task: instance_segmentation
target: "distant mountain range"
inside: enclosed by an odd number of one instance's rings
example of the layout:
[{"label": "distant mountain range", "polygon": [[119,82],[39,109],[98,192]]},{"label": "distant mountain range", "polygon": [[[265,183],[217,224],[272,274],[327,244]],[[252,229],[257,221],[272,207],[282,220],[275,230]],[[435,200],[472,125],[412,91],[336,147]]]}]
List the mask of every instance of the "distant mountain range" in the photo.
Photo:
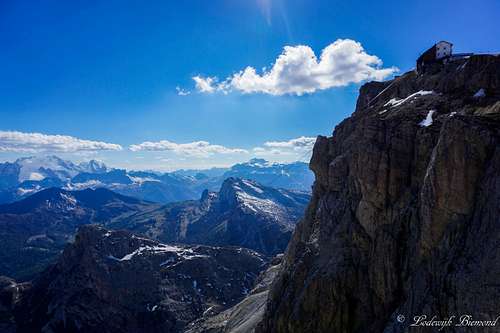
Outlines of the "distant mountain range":
[{"label": "distant mountain range", "polygon": [[103,188],[70,191],[59,188],[51,188],[40,191],[22,200],[10,204],[0,205],[0,258],[0,274],[23,280],[31,278],[51,263],[73,237],[78,227],[88,224],[97,223],[112,229],[127,229],[164,242],[193,243],[224,246],[229,245],[247,247],[266,254],[273,254],[284,251],[296,223],[302,216],[310,197],[308,193],[266,187],[250,180],[229,178],[223,184],[219,193],[205,191],[200,199],[162,205],[125,196]]},{"label": "distant mountain range", "polygon": [[110,168],[101,162],[93,160],[77,164],[63,160],[56,156],[20,158],[14,162],[0,163],[0,203],[8,203],[19,200],[39,191],[52,187],[57,187],[69,190],[79,190],[89,188],[106,188],[121,194],[144,200],[161,203],[166,203],[199,198],[202,192],[207,189],[211,191],[217,190],[226,178],[233,177],[252,179],[264,185],[273,187],[310,192],[314,177],[307,164],[302,162],[296,162],[288,164],[270,163],[262,159],[253,159],[248,162],[235,165],[228,169],[218,168],[203,170],[181,170],[169,173],[163,173],[143,171],[131,171]]}]

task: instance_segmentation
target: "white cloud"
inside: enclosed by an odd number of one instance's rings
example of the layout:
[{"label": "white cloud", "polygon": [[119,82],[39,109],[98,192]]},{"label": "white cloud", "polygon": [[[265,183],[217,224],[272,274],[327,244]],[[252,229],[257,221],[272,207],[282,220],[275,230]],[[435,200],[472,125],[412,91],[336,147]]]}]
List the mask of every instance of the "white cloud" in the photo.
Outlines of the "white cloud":
[{"label": "white cloud", "polygon": [[275,156],[279,155],[283,156],[284,155],[293,156],[297,155],[292,152],[292,151],[280,149],[268,149],[260,147],[257,147],[253,149],[253,151],[256,156],[263,157]]},{"label": "white cloud", "polygon": [[162,140],[157,142],[143,142],[143,143],[130,146],[130,150],[135,151],[171,151],[178,154],[200,157],[207,157],[216,154],[235,154],[248,153],[247,150],[236,148],[230,148],[220,145],[215,145],[205,141],[199,141],[187,143],[176,143],[166,140]]},{"label": "white cloud", "polygon": [[374,55],[367,54],[360,43],[349,39],[339,39],[323,49],[318,60],[311,47],[305,45],[291,46],[286,46],[269,70],[263,69],[262,74],[257,73],[256,69],[250,66],[229,77],[225,81],[218,83],[216,77],[205,77],[198,76],[192,77],[199,91],[205,93],[212,93],[216,91],[226,92],[234,90],[244,93],[263,93],[273,95],[293,94],[301,95],[331,88],[345,86],[352,83],[358,83],[368,80],[382,80],[398,71],[397,67],[383,68],[381,59]]},{"label": "white cloud", "polygon": [[293,157],[298,160],[307,159],[310,157],[316,138],[314,137],[308,137],[302,136],[298,138],[292,139],[285,141],[268,141],[263,144],[263,147],[257,147],[253,148],[253,152],[256,156],[265,157],[270,157],[280,155]]},{"label": "white cloud", "polygon": [[204,93],[212,93],[216,91],[217,87],[213,85],[215,85],[217,81],[217,77],[208,77],[204,78],[200,76],[195,76],[192,78],[195,82],[197,90]]},{"label": "white cloud", "polygon": [[290,149],[298,151],[303,150],[312,150],[313,147],[316,141],[316,137],[309,137],[301,136],[301,137],[293,139],[286,141],[269,141],[264,143],[264,146],[274,148],[281,148]]},{"label": "white cloud", "polygon": [[26,153],[49,152],[74,153],[75,152],[91,152],[105,150],[120,150],[122,149],[121,145],[97,141],[85,140],[70,136],[60,135],[47,135],[39,133],[27,133],[15,131],[0,131],[0,152],[21,152]]},{"label": "white cloud", "polygon": [[178,86],[175,88],[178,95],[181,96],[186,96],[191,94],[191,91],[187,90],[184,89]]}]

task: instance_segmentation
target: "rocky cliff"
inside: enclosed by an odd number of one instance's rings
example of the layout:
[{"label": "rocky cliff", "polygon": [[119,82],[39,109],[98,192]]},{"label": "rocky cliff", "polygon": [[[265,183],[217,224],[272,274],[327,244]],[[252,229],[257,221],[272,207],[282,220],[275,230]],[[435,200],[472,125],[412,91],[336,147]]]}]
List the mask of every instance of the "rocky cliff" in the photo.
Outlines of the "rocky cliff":
[{"label": "rocky cliff", "polygon": [[56,264],[50,267],[32,282],[32,286],[23,287],[8,279],[0,279],[0,313],[6,318],[0,318],[0,325],[12,330],[13,323],[17,324],[17,332],[100,332],[181,332],[188,323],[200,317],[205,313],[217,313],[239,302],[252,288],[259,273],[267,268],[267,259],[253,251],[240,248],[232,248],[165,244],[137,236],[125,231],[110,231],[96,225],[87,225],[80,228],[74,243],[66,248]]},{"label": "rocky cliff", "polygon": [[19,280],[29,280],[46,268],[48,264],[53,263],[64,248],[74,237],[78,227],[85,224],[94,223],[106,224],[121,216],[127,217],[135,213],[157,208],[159,205],[120,195],[103,188],[78,191],[68,191],[57,188],[50,188],[39,192],[22,200],[6,205],[0,205],[0,260],[0,275],[6,275]]},{"label": "rocky cliff", "polygon": [[204,192],[200,200],[168,204],[157,209],[151,210],[117,219],[107,225],[114,229],[125,229],[140,233],[164,242],[175,242],[224,246],[242,246],[269,255],[283,253],[290,239],[296,223],[302,217],[310,197],[309,193],[267,187],[249,179],[229,178],[223,182],[219,192]]},{"label": "rocky cliff", "polygon": [[280,254],[272,259],[269,266],[257,279],[254,287],[242,301],[230,308],[220,313],[215,314],[207,312],[199,319],[191,323],[188,328],[184,333],[254,333],[255,329],[262,319],[266,310],[266,304],[268,297],[270,286],[280,271],[283,254]]},{"label": "rocky cliff", "polygon": [[[265,317],[258,328],[260,332],[431,332],[429,327],[409,327],[416,315],[445,319],[451,316],[472,315],[475,320],[493,320],[500,315],[500,286],[497,281],[500,274],[500,66],[500,57],[483,55],[460,60],[436,67],[422,75],[409,72],[388,82],[365,84],[361,89],[355,112],[336,127],[332,137],[318,137],[310,165],[316,176],[312,199],[303,221],[298,226],[285,255],[282,271],[272,287]],[[451,331],[473,331],[473,327],[452,327]],[[500,330],[500,322],[493,328],[481,328],[484,332]]]}]

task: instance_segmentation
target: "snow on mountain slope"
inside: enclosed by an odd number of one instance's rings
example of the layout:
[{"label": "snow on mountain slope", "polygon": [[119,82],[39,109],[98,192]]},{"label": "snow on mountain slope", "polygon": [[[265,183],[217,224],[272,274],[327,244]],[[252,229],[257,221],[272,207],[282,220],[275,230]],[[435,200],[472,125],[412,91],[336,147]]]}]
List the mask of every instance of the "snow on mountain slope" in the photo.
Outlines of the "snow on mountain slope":
[{"label": "snow on mountain slope", "polygon": [[309,193],[271,188],[264,186],[254,181],[236,178],[227,178],[218,192],[204,191],[200,200],[192,200],[168,204],[157,209],[147,211],[128,217],[117,219],[109,226],[114,229],[127,229],[166,242],[194,243],[221,246],[229,245],[246,247],[267,254],[274,254],[282,252],[286,246],[297,221],[303,216],[305,207],[310,199]]},{"label": "snow on mountain slope", "polygon": [[18,180],[21,182],[28,180],[40,181],[48,177],[55,177],[61,180],[68,180],[73,177],[82,172],[87,172],[98,173],[107,171],[107,167],[101,162],[93,160],[87,162],[83,162],[77,165],[70,161],[64,160],[56,156],[37,156],[21,158],[13,162],[19,166]]},{"label": "snow on mountain slope", "polygon": [[[168,173],[162,173],[147,171],[135,171],[109,168],[104,163],[94,160],[77,164],[70,161],[66,161],[56,156],[36,156],[21,158],[12,163],[0,163],[0,203],[8,203],[24,198],[41,190],[53,187],[62,188],[68,190],[77,190],[104,187],[122,194],[144,200],[163,203],[197,199],[204,190],[217,191],[226,179],[231,177],[251,179],[269,187],[310,192],[313,176],[306,163],[298,162],[286,164],[272,163],[262,159],[253,159],[244,163],[237,164],[227,169],[190,170]],[[249,209],[256,205],[249,205]]]}]

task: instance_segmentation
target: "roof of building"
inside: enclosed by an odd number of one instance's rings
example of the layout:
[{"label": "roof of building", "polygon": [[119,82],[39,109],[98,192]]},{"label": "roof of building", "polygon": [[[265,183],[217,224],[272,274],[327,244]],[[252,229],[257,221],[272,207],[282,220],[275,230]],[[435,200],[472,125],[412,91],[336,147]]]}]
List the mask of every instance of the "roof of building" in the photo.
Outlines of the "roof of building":
[{"label": "roof of building", "polygon": [[446,43],[452,45],[453,45],[453,43],[443,40],[440,41],[435,44],[444,43]]}]

